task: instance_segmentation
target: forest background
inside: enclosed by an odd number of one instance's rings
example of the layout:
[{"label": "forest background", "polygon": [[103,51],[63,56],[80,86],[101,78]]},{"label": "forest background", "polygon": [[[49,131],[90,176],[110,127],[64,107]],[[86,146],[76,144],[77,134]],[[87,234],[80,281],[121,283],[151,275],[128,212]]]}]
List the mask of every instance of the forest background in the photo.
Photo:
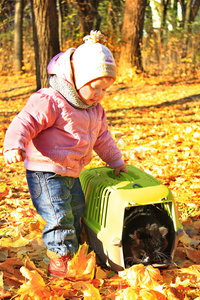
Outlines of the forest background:
[{"label": "forest background", "polygon": [[[56,9],[56,1],[49,0],[17,1],[1,1],[0,32],[1,73],[0,96],[0,195],[1,206],[0,215],[0,299],[98,299],[165,299],[200,299],[200,221],[199,216],[200,180],[199,151],[200,131],[199,124],[200,120],[199,39],[199,9],[200,1],[87,1],[58,1],[56,16],[63,26],[58,26],[57,49],[64,51],[69,47],[82,44],[82,37],[91,29],[99,29],[107,36],[107,44],[115,56],[118,68],[118,77],[116,82],[107,93],[103,103],[107,113],[110,130],[122,152],[126,162],[135,166],[149,173],[169,187],[172,191],[178,207],[180,221],[184,229],[184,235],[180,240],[174,258],[176,265],[164,270],[137,267],[123,273],[116,274],[98,266],[93,253],[87,254],[87,246],[81,249],[72,266],[73,279],[52,279],[47,276],[48,261],[45,248],[41,240],[41,234],[44,223],[33,208],[28,191],[22,163],[6,166],[3,157],[3,141],[6,130],[14,116],[22,109],[28,98],[37,88],[39,84],[43,84],[42,77],[38,79],[36,42],[41,43],[34,36],[34,17],[39,16],[41,11],[36,12],[36,7],[43,7],[43,13],[50,3]],[[24,13],[20,17],[21,40],[16,38],[17,19],[16,12],[22,3]],[[88,167],[94,167],[104,165],[94,153],[94,159]],[[158,13],[158,25],[154,28],[153,9]],[[87,19],[91,7],[95,8],[92,21]],[[46,71],[47,56],[45,61],[41,63],[42,69]],[[49,11],[45,18],[52,17]],[[124,44],[128,51],[122,51]],[[134,27],[140,28],[135,32]]]}]

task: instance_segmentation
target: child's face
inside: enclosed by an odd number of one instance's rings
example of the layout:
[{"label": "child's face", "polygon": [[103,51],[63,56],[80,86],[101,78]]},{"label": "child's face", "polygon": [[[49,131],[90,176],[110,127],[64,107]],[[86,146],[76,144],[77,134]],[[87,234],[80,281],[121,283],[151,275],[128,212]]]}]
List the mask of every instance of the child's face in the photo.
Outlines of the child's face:
[{"label": "child's face", "polygon": [[111,86],[114,81],[114,79],[110,77],[104,77],[93,80],[82,87],[78,90],[80,96],[85,104],[90,105],[100,102],[103,98],[107,89]]}]

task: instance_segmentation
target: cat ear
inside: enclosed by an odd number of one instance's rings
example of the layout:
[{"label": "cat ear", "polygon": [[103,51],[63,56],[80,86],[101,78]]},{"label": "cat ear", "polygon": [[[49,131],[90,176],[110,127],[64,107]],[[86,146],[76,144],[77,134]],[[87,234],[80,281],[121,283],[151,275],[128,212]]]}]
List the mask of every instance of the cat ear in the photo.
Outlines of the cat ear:
[{"label": "cat ear", "polygon": [[153,231],[157,230],[158,226],[156,223],[152,223],[154,224],[151,224],[151,227],[149,224],[149,230],[153,230]]},{"label": "cat ear", "polygon": [[163,238],[164,237],[167,235],[168,231],[169,230],[165,227],[160,227],[159,230]]},{"label": "cat ear", "polygon": [[137,230],[135,234],[136,238],[141,239],[141,231]]}]

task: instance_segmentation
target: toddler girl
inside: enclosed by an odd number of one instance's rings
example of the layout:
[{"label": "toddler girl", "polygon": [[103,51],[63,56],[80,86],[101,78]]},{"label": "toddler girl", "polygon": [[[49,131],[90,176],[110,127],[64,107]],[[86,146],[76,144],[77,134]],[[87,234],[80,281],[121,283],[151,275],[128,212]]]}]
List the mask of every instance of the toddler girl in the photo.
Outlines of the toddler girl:
[{"label": "toddler girl", "polygon": [[49,81],[50,87],[41,89],[32,95],[23,109],[13,120],[6,133],[4,144],[4,155],[6,164],[23,161],[26,169],[26,176],[32,201],[37,211],[47,222],[42,234],[43,241],[47,248],[47,254],[50,258],[49,273],[54,276],[65,276],[67,269],[67,263],[73,254],[77,252],[80,241],[80,234],[82,229],[81,222],[85,206],[85,201],[79,179],[80,171],[91,161],[93,149],[103,161],[110,165],[118,176],[120,171],[127,172],[122,155],[108,129],[105,112],[100,103],[104,96],[106,91],[116,79],[116,67],[114,59],[109,49],[102,44],[104,37],[100,32],[91,31],[90,36],[85,37],[85,43],[77,48],[70,48],[64,53],[60,53],[53,58],[48,66]]}]

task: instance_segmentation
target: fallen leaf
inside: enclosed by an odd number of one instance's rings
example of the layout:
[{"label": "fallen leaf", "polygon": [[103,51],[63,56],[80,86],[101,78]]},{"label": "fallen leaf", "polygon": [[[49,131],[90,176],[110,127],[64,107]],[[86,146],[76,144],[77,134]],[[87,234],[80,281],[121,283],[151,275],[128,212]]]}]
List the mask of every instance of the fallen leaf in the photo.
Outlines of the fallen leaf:
[{"label": "fallen leaf", "polygon": [[186,232],[184,231],[183,235],[180,237],[180,241],[185,245],[189,245],[192,241],[192,239],[188,236]]},{"label": "fallen leaf", "polygon": [[94,252],[93,251],[88,254],[89,244],[88,246],[85,242],[83,245],[80,245],[78,252],[75,254],[72,260],[68,262],[68,267],[66,275],[66,278],[70,278],[74,280],[90,280],[94,278],[95,269],[96,265],[96,257]]},{"label": "fallen leaf", "polygon": [[84,289],[83,292],[84,296],[84,300],[101,300],[101,297],[99,292],[97,288],[96,288],[91,284],[86,284]]},{"label": "fallen leaf", "polygon": [[119,276],[126,280],[132,287],[142,287],[149,288],[149,289],[155,286],[159,285],[159,281],[161,281],[163,279],[160,273],[159,269],[153,268],[153,267],[149,265],[145,267],[143,264],[137,264],[139,265],[134,265],[131,267],[119,272]]},{"label": "fallen leaf", "polygon": [[185,247],[187,257],[194,262],[198,264],[200,263],[200,251],[192,248],[190,247]]},{"label": "fallen leaf", "polygon": [[23,247],[29,244],[29,240],[26,239],[22,237],[20,233],[15,237],[13,238],[2,238],[0,241],[0,246],[3,247],[7,247],[18,248]]},{"label": "fallen leaf", "polygon": [[140,289],[138,288],[129,287],[122,291],[119,291],[118,294],[119,294],[116,298],[116,300],[134,300],[132,299],[136,300],[139,299],[137,300],[142,300],[139,295]]},{"label": "fallen leaf", "polygon": [[164,294],[160,292],[155,290],[141,289],[139,294],[142,300],[168,300]]},{"label": "fallen leaf", "polygon": [[9,297],[9,298],[11,297],[11,293],[8,291],[4,289],[3,276],[3,272],[0,272],[0,299],[4,299]]},{"label": "fallen leaf", "polygon": [[18,293],[20,296],[20,300],[24,300],[28,297],[33,297],[33,299],[50,299],[51,295],[51,293],[49,287],[47,287],[43,279],[36,270],[32,271],[31,271],[24,267],[21,267],[20,270],[22,274],[28,281],[26,282],[19,288]]}]

